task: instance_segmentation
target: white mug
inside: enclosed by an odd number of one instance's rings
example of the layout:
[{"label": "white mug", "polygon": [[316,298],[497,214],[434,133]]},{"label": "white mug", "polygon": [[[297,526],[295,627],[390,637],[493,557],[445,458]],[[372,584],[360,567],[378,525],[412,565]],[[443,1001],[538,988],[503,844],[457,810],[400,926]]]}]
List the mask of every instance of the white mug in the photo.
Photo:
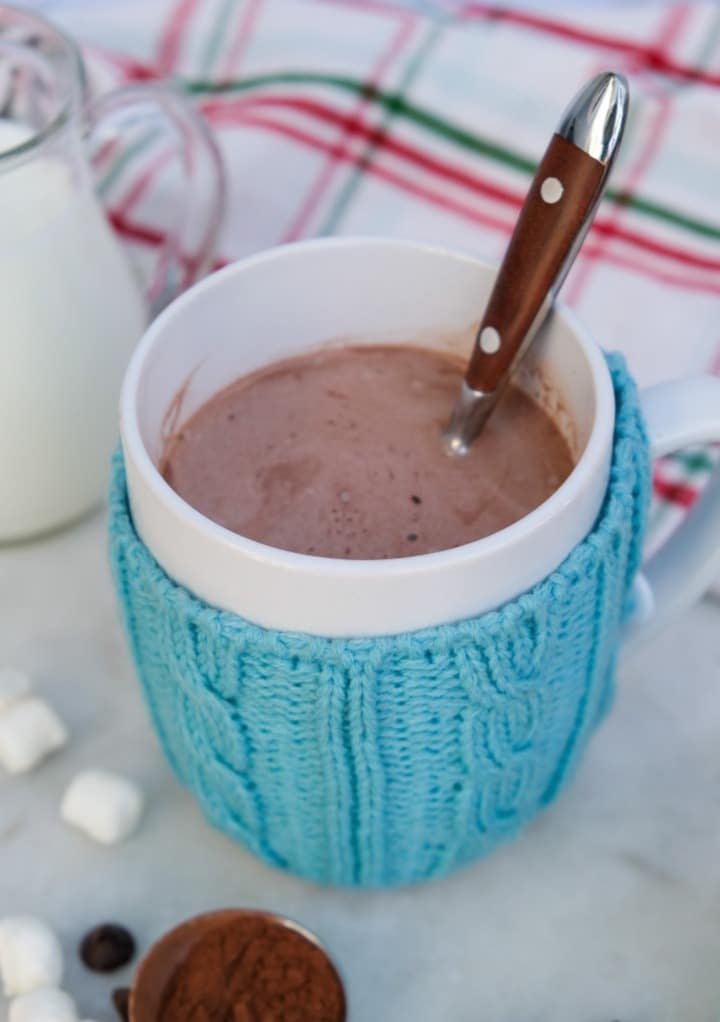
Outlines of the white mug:
[{"label": "white mug", "polygon": [[[589,532],[599,512],[607,486],[614,427],[614,394],[608,368],[601,351],[567,309],[557,308],[528,357],[524,377],[550,389],[571,426],[578,459],[569,477],[547,501],[517,522],[488,537],[453,549],[398,559],[371,561],[330,559],[279,550],[232,533],[194,510],[166,484],[157,466],[166,436],[221,387],[259,367],[331,341],[421,343],[468,354],[477,321],[491,288],[494,270],[469,257],[417,244],[368,238],[318,240],[271,250],[221,270],[180,297],[151,325],[129,364],[121,400],[121,428],[131,510],[137,533],[170,577],[207,602],[266,628],[344,637],[394,634],[471,617],[501,605],[548,576]],[[646,564],[639,582],[635,632],[644,629],[697,596],[720,569],[720,487],[715,480],[677,534]],[[641,396],[654,457],[696,442],[720,440],[720,380],[705,377],[652,387]]]}]

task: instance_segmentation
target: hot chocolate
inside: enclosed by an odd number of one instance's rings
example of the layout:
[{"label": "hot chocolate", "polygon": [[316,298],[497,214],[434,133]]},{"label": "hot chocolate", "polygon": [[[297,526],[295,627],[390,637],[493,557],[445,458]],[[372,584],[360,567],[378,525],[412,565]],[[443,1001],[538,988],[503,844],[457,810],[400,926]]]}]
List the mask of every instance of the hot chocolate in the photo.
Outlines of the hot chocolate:
[{"label": "hot chocolate", "polygon": [[270,365],[234,382],[208,400],[170,440],[160,466],[166,480],[188,503],[210,519],[241,535],[282,549],[334,558],[369,559],[401,557],[452,548],[486,536],[514,523],[548,498],[573,470],[569,445],[551,416],[515,385],[509,388],[466,458],[450,458],[441,446],[440,433],[447,422],[464,372],[460,360],[435,350],[404,345],[359,345],[326,348]]}]

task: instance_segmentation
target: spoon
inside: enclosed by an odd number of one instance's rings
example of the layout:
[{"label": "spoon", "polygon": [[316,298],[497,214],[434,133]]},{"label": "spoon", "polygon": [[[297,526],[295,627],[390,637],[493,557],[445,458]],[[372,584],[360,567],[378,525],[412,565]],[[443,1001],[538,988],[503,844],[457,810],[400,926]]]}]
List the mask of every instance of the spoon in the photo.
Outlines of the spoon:
[{"label": "spoon", "polygon": [[593,220],[621,142],[626,121],[629,93],[625,77],[607,71],[590,80],[570,103],[536,171],[503,260],[479,328],[468,368],[449,424],[442,438],[448,454],[459,456],[466,454],[486,421],[513,372],[547,316]]},{"label": "spoon", "polygon": [[[243,968],[243,958],[264,957],[266,973],[280,970],[269,985],[303,998],[296,979],[281,971],[289,954],[296,958],[295,971],[299,970],[301,980],[311,978],[311,985],[306,991],[309,1003],[321,982],[330,991],[334,1007],[326,1006],[323,1018],[338,1022],[346,1022],[346,1000],[342,981],[332,961],[317,936],[294,921],[268,912],[245,909],[226,909],[206,913],[187,920],[168,932],[153,944],[137,968],[129,998],[129,1022],[155,1022],[163,1016],[168,994],[203,963],[203,943],[207,951],[208,966],[198,974],[199,988],[195,996],[201,1002],[204,988],[215,1007],[228,997],[228,991],[219,983],[214,986],[211,972],[214,960],[217,969],[218,950],[212,944],[232,945],[233,934],[238,945],[236,961],[226,963],[230,974]],[[233,1018],[259,1018],[253,1010],[236,1003]],[[188,1012],[187,1019],[219,1018],[210,1004],[205,1013],[197,1011]],[[263,992],[255,990],[254,1000],[263,1000]],[[222,1017],[230,1017],[233,1008],[228,1006]],[[313,972],[303,962],[308,960],[308,952]],[[243,941],[247,944],[244,957],[241,951]],[[312,1014],[310,1003],[304,1018]],[[258,923],[262,928],[262,934],[257,933]],[[293,937],[288,945],[288,934]]]}]

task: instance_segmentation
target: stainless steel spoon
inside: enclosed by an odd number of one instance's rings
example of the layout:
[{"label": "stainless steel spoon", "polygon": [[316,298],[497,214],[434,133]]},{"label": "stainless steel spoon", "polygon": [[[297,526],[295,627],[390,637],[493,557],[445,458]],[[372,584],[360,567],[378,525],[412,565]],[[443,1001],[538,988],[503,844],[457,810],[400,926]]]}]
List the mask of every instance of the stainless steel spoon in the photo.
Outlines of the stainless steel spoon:
[{"label": "stainless steel spoon", "polygon": [[605,189],[612,165],[621,143],[627,115],[629,92],[627,82],[622,75],[606,72],[588,82],[569,105],[539,165],[522,208],[482,319],[463,384],[443,441],[450,455],[465,455],[482,428],[509,379],[543,323],[587,233]]}]

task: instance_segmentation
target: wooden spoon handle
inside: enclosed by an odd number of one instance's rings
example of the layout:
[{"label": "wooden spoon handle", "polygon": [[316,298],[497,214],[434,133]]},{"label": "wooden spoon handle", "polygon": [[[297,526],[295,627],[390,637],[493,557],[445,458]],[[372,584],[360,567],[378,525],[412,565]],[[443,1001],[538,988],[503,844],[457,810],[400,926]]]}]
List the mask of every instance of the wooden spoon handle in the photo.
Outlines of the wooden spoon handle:
[{"label": "wooden spoon handle", "polygon": [[535,175],[501,266],[482,321],[466,376],[467,383],[475,391],[493,394],[521,353],[524,342],[532,338],[535,322],[544,316],[587,229],[599,196],[607,169],[605,164],[559,134],[554,134]]}]

